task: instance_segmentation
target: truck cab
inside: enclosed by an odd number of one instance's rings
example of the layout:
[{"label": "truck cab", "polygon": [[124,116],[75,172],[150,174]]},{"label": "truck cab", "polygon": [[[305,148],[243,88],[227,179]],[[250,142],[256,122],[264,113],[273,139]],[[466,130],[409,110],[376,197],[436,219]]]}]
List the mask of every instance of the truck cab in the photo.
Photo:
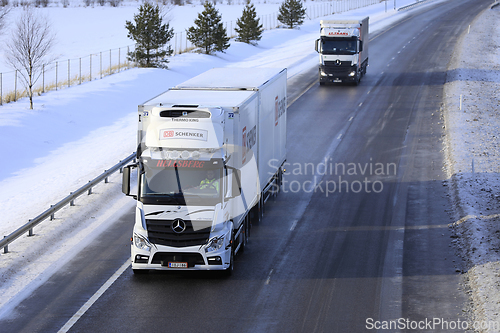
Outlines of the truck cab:
[{"label": "truck cab", "polygon": [[321,85],[326,83],[347,82],[358,84],[363,76],[365,75],[368,64],[368,18],[361,19],[349,18],[351,19],[323,20],[320,21],[320,38],[316,40],[315,49],[319,54],[320,65],[319,66],[319,81]]}]

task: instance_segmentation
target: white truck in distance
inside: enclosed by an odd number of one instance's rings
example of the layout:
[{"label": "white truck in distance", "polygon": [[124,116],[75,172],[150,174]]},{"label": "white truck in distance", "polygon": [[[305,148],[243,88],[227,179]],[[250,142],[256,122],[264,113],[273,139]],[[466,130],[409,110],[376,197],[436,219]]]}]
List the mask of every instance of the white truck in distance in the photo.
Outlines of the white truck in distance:
[{"label": "white truck in distance", "polygon": [[320,39],[316,40],[315,48],[319,55],[319,80],[321,86],[326,83],[345,82],[351,82],[357,85],[366,72],[368,64],[368,32],[369,18],[346,17],[333,20],[320,20]]},{"label": "white truck in distance", "polygon": [[[139,106],[137,163],[124,168],[122,190],[127,195],[133,196],[137,201],[131,248],[132,268],[135,274],[153,270],[221,270],[228,274],[232,272],[234,255],[245,248],[252,220],[260,219],[264,203],[270,195],[276,195],[281,182],[286,153],[286,69],[224,68],[214,68],[167,91]],[[137,168],[137,191],[131,192],[131,170]]]}]

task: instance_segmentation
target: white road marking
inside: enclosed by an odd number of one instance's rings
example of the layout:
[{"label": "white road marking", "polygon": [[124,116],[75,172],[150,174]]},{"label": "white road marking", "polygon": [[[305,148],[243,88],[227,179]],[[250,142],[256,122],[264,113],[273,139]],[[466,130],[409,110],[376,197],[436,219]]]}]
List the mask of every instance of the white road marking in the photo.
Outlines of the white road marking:
[{"label": "white road marking", "polygon": [[84,314],[104,293],[118,278],[130,265],[130,259],[127,259],[125,263],[107,280],[104,284],[73,316],[57,333],[64,333],[69,331],[70,329]]},{"label": "white road marking", "polygon": [[272,268],[265,283],[265,285],[268,285],[270,281],[272,272],[273,272],[273,270]]}]

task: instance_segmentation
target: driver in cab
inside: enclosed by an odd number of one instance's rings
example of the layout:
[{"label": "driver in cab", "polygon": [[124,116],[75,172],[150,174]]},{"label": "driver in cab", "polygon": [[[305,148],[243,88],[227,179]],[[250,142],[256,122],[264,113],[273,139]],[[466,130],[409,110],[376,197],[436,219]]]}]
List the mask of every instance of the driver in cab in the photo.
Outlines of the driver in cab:
[{"label": "driver in cab", "polygon": [[211,188],[217,190],[215,191],[219,192],[219,180],[215,178],[215,172],[212,170],[208,170],[206,174],[206,178],[201,181],[200,185],[200,189],[207,189]]}]

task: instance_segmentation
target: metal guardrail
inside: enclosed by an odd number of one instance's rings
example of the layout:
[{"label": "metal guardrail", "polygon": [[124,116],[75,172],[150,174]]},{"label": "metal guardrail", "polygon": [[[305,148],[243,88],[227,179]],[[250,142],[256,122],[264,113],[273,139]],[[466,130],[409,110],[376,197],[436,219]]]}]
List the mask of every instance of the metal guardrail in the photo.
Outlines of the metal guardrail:
[{"label": "metal guardrail", "polygon": [[8,253],[8,245],[28,231],[28,236],[33,236],[33,228],[48,218],[53,221],[54,217],[54,214],[68,204],[74,207],[74,200],[86,192],[88,193],[88,195],[92,194],[92,188],[94,187],[103,180],[108,184],[108,177],[120,169],[121,173],[124,166],[137,157],[135,152],[129,156],[91,181],[74,192],[72,192],[66,197],[33,219],[29,220],[29,222],[7,236],[0,240],[0,249],[4,248],[4,253]]},{"label": "metal guardrail", "polygon": [[414,3],[409,5],[403,6],[397,9],[397,11],[400,11],[412,8],[421,4],[424,3],[428,2],[430,0],[418,0]]}]

